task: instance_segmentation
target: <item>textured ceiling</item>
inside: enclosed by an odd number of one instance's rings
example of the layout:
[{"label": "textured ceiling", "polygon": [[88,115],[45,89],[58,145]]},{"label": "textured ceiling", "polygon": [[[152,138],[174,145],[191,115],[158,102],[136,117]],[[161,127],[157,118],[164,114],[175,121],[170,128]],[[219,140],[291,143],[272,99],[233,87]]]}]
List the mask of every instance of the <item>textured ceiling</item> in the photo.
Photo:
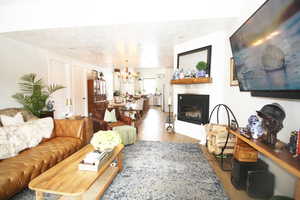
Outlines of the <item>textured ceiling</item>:
[{"label": "textured ceiling", "polygon": [[62,55],[66,55],[91,64],[103,66],[123,67],[127,59],[129,67],[142,68],[169,67],[173,67],[173,49],[174,45],[199,37],[218,30],[225,29],[233,23],[233,18],[225,19],[207,19],[159,23],[149,23],[118,25],[113,25],[89,27],[61,28],[27,31],[3,33],[0,35],[34,45],[39,47],[44,48]]}]

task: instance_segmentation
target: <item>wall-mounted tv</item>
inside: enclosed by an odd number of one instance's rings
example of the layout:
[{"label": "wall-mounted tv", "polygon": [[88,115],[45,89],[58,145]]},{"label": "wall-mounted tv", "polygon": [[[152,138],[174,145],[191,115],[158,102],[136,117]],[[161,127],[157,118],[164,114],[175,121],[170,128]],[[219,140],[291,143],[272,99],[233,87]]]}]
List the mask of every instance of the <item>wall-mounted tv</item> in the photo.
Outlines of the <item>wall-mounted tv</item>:
[{"label": "wall-mounted tv", "polygon": [[261,94],[261,92],[278,92],[278,94],[289,92],[300,92],[300,0],[267,0],[234,34],[230,37],[230,41],[237,72],[237,76],[239,83],[240,91],[252,91],[256,94]]}]

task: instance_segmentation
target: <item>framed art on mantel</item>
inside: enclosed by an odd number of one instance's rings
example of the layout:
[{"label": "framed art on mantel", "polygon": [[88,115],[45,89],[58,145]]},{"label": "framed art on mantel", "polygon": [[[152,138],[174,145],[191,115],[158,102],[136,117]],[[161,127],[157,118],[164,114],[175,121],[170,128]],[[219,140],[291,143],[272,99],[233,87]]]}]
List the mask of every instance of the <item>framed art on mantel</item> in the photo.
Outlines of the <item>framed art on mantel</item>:
[{"label": "framed art on mantel", "polygon": [[177,69],[182,69],[185,71],[192,71],[197,69],[196,67],[199,62],[201,62],[205,63],[205,72],[209,78],[210,76],[211,56],[212,47],[211,45],[185,52],[179,53],[177,56]]},{"label": "framed art on mantel", "polygon": [[237,73],[236,68],[235,66],[233,57],[231,57],[230,60],[230,86],[237,86],[239,85],[237,77]]}]

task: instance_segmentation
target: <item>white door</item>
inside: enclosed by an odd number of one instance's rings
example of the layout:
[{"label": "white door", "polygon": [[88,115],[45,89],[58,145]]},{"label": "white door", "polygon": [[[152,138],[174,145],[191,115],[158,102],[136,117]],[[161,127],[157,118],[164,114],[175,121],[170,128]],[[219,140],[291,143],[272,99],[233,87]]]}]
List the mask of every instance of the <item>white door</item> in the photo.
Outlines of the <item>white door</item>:
[{"label": "white door", "polygon": [[80,116],[86,115],[87,101],[86,102],[87,96],[86,98],[87,94],[86,90],[87,86],[86,71],[83,67],[77,66],[72,66],[72,90],[73,110],[73,114],[76,115],[82,115]]},{"label": "white door", "polygon": [[65,116],[65,114],[69,112],[69,108],[66,104],[68,98],[69,99],[70,94],[69,91],[70,87],[69,80],[69,68],[67,64],[59,60],[51,59],[49,61],[49,84],[59,84],[65,87],[66,88],[57,91],[51,95],[51,99],[53,99],[55,103],[54,106],[55,111],[54,114],[54,118],[58,118],[58,119],[66,117]]}]

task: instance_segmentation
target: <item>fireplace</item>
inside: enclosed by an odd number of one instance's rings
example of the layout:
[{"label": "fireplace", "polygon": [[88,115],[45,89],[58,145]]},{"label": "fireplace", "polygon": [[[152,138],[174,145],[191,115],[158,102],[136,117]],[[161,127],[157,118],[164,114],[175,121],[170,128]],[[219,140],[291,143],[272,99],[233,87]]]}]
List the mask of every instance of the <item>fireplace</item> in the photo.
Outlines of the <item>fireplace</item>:
[{"label": "fireplace", "polygon": [[186,94],[185,94],[178,94],[178,111],[177,115],[178,115],[177,119],[181,121],[183,121],[196,124],[204,124],[208,123],[209,107],[209,95]]}]

